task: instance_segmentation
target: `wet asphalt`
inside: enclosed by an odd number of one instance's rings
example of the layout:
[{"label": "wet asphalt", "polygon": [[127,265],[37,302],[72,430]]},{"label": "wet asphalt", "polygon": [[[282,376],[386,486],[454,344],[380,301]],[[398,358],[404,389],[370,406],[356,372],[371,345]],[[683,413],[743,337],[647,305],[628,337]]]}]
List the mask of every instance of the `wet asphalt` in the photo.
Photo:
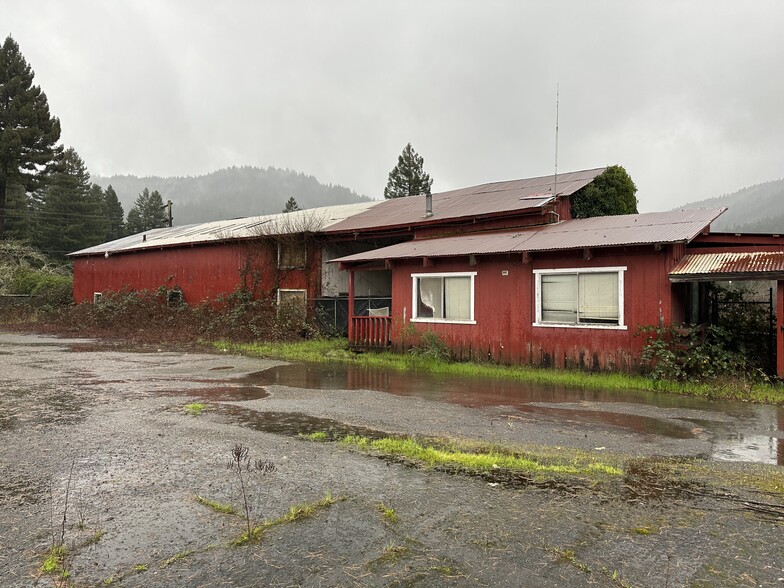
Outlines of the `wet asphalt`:
[{"label": "wet asphalt", "polygon": [[[401,384],[397,393],[339,384],[280,376],[286,369],[301,376],[312,368],[225,354],[124,347],[105,343],[0,333],[0,444],[0,575],[2,586],[53,585],[39,570],[47,548],[64,532],[70,580],[76,586],[578,586],[784,586],[783,523],[697,496],[644,497],[593,492],[588,484],[573,488],[515,487],[448,472],[417,469],[356,453],[336,444],[307,442],[296,435],[328,429],[461,438],[519,444],[580,448],[594,453],[717,459],[728,436],[767,439],[773,456],[778,449],[777,413],[757,413],[746,407],[721,407],[693,402],[648,404],[634,397],[611,403],[586,397],[549,402],[546,393],[525,404],[492,390],[481,403],[461,395],[453,383]],[[226,466],[232,446],[247,445],[253,458],[271,459],[278,467],[272,475],[249,478],[249,500],[254,520],[278,518],[293,505],[317,501],[327,493],[341,500],[310,518],[270,529],[259,544],[234,548],[229,543],[244,529],[241,517],[219,514],[197,502],[196,496],[241,505],[239,484]],[[398,520],[394,524],[380,515],[379,503],[395,508]],[[730,467],[774,472],[777,466],[738,463]],[[207,405],[199,416],[189,414],[183,406],[197,401]],[[742,451],[722,454],[743,460]]]}]

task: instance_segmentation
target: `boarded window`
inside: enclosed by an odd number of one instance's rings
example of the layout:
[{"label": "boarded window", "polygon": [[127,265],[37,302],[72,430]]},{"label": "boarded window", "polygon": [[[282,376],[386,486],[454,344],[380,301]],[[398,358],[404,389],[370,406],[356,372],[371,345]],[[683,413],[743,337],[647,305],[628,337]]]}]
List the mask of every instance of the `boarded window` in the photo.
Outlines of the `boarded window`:
[{"label": "boarded window", "polygon": [[285,241],[278,244],[278,267],[282,269],[304,268],[306,264],[306,244],[301,241]]},{"label": "boarded window", "polygon": [[278,308],[279,314],[284,314],[288,316],[299,318],[305,320],[307,313],[307,303],[306,290],[294,289],[278,289]]},{"label": "boarded window", "polygon": [[414,314],[413,319],[443,321],[466,322],[473,321],[473,299],[474,273],[468,274],[413,275],[414,285]]}]

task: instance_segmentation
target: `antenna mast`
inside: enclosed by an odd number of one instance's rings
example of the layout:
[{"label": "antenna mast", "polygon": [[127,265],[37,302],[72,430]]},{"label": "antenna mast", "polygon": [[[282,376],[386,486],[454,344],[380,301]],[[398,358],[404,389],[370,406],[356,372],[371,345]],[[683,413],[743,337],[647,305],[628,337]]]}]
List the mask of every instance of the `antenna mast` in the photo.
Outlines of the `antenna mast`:
[{"label": "antenna mast", "polygon": [[556,91],[556,113],[555,136],[555,161],[553,195],[555,198],[557,195],[558,163],[558,145],[559,123],[559,84],[557,84]]}]

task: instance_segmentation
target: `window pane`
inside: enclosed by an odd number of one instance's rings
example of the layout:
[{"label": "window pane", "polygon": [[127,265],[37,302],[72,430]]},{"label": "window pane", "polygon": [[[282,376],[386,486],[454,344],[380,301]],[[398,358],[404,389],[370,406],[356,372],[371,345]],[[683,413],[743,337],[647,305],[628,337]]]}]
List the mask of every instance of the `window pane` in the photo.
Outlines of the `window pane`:
[{"label": "window pane", "polygon": [[471,277],[444,277],[445,299],[445,318],[449,319],[464,320],[470,320],[471,316],[470,302],[471,302]]},{"label": "window pane", "polygon": [[285,241],[279,243],[279,268],[300,268],[305,267],[306,261],[306,247],[304,242],[295,242]]},{"label": "window pane", "polygon": [[418,305],[416,317],[421,318],[443,318],[443,298],[442,285],[443,283],[441,278],[418,278]]},{"label": "window pane", "polygon": [[286,313],[290,316],[304,319],[306,315],[306,291],[302,290],[279,290],[279,311]]},{"label": "window pane", "polygon": [[585,273],[579,275],[579,321],[585,323],[605,323],[618,324],[619,316],[618,283],[618,275],[615,271],[611,273]]},{"label": "window pane", "polygon": [[577,323],[577,274],[542,274],[541,279],[541,322]]}]

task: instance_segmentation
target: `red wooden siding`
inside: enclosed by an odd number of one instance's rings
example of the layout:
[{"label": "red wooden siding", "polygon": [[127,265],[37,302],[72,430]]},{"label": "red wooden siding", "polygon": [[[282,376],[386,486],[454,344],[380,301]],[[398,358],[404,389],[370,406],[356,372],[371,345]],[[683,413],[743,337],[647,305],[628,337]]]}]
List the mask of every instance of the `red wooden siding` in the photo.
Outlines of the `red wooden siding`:
[{"label": "red wooden siding", "polygon": [[116,292],[123,289],[154,290],[162,286],[169,288],[180,287],[187,303],[196,304],[233,291],[240,285],[241,275],[245,272],[248,287],[255,278],[258,291],[274,297],[277,288],[306,289],[310,298],[318,293],[320,285],[320,250],[309,246],[307,269],[277,270],[277,245],[273,242],[211,244],[207,246],[179,247],[112,255],[108,257],[82,257],[74,259],[74,298],[77,303],[91,301],[95,292]]},{"label": "red wooden siding", "polygon": [[[668,250],[657,252],[650,248],[629,247],[610,250],[597,250],[595,258],[584,260],[581,252],[536,255],[530,264],[524,264],[521,255],[482,257],[477,265],[471,266],[463,259],[433,260],[434,264],[424,268],[420,262],[396,263],[393,267],[392,293],[393,343],[399,348],[410,344],[402,328],[410,320],[412,300],[412,273],[476,271],[474,316],[476,324],[413,323],[418,331],[431,330],[440,335],[458,357],[559,367],[576,367],[631,370],[637,363],[645,337],[637,334],[639,326],[668,323],[672,320],[673,290],[666,274],[672,262]],[[624,321],[627,330],[557,327],[535,327],[535,279],[532,269],[607,267],[624,266],[628,268],[624,275]]]},{"label": "red wooden siding", "polygon": [[778,377],[784,379],[784,281],[780,280],[777,287],[777,373]]}]

